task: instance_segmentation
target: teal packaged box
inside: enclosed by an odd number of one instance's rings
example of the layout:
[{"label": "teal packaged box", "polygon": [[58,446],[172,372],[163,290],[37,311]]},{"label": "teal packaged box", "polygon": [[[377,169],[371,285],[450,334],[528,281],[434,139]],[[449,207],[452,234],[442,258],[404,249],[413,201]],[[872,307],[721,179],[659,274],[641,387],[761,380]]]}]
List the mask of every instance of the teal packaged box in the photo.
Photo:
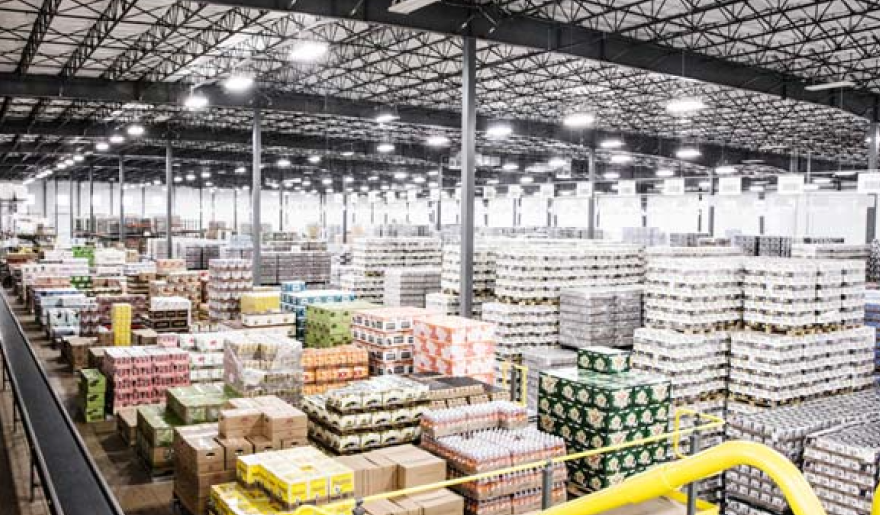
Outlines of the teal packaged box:
[{"label": "teal packaged box", "polygon": [[631,352],[608,347],[593,346],[584,348],[578,349],[577,366],[580,370],[589,371],[606,374],[615,374],[629,372],[631,363]]}]

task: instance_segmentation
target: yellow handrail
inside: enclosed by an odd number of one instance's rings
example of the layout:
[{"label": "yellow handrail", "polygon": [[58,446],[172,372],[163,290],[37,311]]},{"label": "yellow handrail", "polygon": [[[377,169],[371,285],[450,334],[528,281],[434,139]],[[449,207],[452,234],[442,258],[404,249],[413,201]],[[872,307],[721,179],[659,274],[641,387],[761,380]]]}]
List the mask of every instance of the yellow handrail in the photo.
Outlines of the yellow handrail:
[{"label": "yellow handrail", "polygon": [[751,466],[767,474],[780,488],[794,515],[827,515],[819,500],[797,467],[779,453],[761,444],[743,441],[731,441],[675,462],[664,464],[632,477],[620,484],[594,493],[576,500],[544,511],[542,515],[594,515],[629,504],[636,504],[660,497],[689,483],[713,476],[736,466]]},{"label": "yellow handrail", "polygon": [[880,486],[879,484],[874,493],[872,509],[871,515],[880,515]]}]

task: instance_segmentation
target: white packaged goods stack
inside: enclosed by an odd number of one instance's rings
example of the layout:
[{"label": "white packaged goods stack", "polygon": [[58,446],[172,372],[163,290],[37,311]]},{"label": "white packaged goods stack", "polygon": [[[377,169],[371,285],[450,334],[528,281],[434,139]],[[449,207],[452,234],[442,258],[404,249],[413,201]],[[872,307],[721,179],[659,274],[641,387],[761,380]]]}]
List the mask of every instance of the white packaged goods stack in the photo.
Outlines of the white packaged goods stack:
[{"label": "white packaged goods stack", "polygon": [[414,267],[412,268],[391,268],[385,271],[384,298],[384,305],[392,307],[408,306],[413,307],[425,307],[425,298],[428,293],[435,292],[440,288],[441,271],[439,267]]},{"label": "white packaged goods stack", "polygon": [[159,345],[174,346],[174,340],[177,346],[188,352],[190,359],[190,378],[193,383],[217,382],[223,380],[224,364],[224,351],[225,333],[214,333],[182,334],[165,334],[159,335]]},{"label": "white packaged goods stack", "polygon": [[[460,314],[460,306],[458,294],[437,293],[429,293],[426,297],[426,309],[442,314],[454,316]],[[482,316],[483,305],[475,299],[472,305],[472,319],[481,320]]]},{"label": "white packaged goods stack", "polygon": [[483,320],[496,324],[500,335],[498,347],[515,352],[519,347],[539,345],[554,346],[559,344],[559,303],[562,290],[579,287],[632,284],[640,283],[644,276],[643,258],[639,247],[631,245],[611,245],[582,241],[545,240],[538,242],[521,241],[497,247],[496,288],[497,302],[486,303],[483,308]]},{"label": "white packaged goods stack", "polygon": [[804,453],[804,475],[821,501],[828,515],[858,515],[871,513],[877,481],[880,458],[880,421],[874,420],[867,423],[828,430],[809,437]]},{"label": "white packaged goods stack", "polygon": [[240,313],[240,299],[243,292],[250,291],[253,287],[252,265],[250,261],[239,259],[214,259],[209,262],[208,299],[209,318],[216,320],[230,320],[237,319]]},{"label": "white packaged goods stack", "polygon": [[665,244],[666,235],[658,228],[654,227],[624,227],[622,230],[622,241],[629,244],[633,244],[648,247]]},{"label": "white packaged goods stack", "polygon": [[700,240],[709,237],[709,235],[704,233],[670,233],[668,236],[668,244],[673,247],[697,247]]},{"label": "white packaged goods stack", "polygon": [[[708,331],[725,329],[740,320],[741,304],[741,260],[737,257],[706,258],[653,256],[649,254],[646,273],[644,318],[646,326],[684,331]],[[701,251],[706,248],[693,249]]]},{"label": "white packaged goods stack", "polygon": [[[674,408],[684,408],[723,418],[725,414],[727,387],[729,334],[721,331],[698,334],[688,334],[666,329],[641,328],[635,331],[632,361],[632,368],[662,375],[668,378],[672,384],[671,400]],[[699,482],[699,493],[701,498],[712,501],[719,500],[722,488],[721,477],[715,477]],[[702,449],[720,444],[723,438],[723,427],[709,432],[702,432]],[[695,426],[693,418],[687,417],[682,419],[682,428]],[[689,453],[689,441],[683,441],[681,446]],[[668,430],[674,430],[672,419]]]},{"label": "white packaged goods stack", "polygon": [[616,286],[612,287],[580,288],[561,291],[560,300],[559,344],[566,347],[579,348],[599,345],[615,347],[632,345],[633,332],[642,325],[642,298],[643,288],[639,286]]},{"label": "white packaged goods stack", "polygon": [[340,287],[355,292],[360,300],[382,304],[384,297],[385,271],[390,268],[441,267],[441,243],[438,238],[426,237],[368,237],[357,239],[352,245],[352,270],[343,274],[340,279]]},{"label": "white packaged goods stack", "polygon": [[[436,311],[451,315],[459,315],[460,274],[461,268],[460,245],[445,245],[443,249],[440,293],[431,293],[426,300],[426,307]],[[473,287],[472,312],[475,318],[481,318],[483,304],[492,301],[494,297],[496,258],[494,249],[498,242],[481,242],[476,244],[473,255]]]},{"label": "white packaged goods stack", "polygon": [[797,258],[820,259],[846,259],[866,261],[870,258],[871,250],[870,245],[832,244],[816,244],[794,243],[791,246],[791,258]]},{"label": "white packaged goods stack", "polygon": [[[771,409],[752,414],[729,414],[726,432],[728,439],[738,439],[754,441],[768,446],[780,453],[802,470],[804,466],[804,455],[809,436],[833,428],[849,424],[865,424],[880,418],[880,393],[876,389],[862,392],[837,396],[792,406]],[[739,467],[725,474],[725,486],[728,502],[725,514],[746,515],[784,514],[790,512],[781,490],[771,479],[761,472],[750,467]],[[860,510],[859,515],[869,513]]]},{"label": "white packaged goods stack", "polygon": [[867,280],[871,282],[876,282],[880,281],[880,240],[875,239],[871,242],[868,263],[868,267],[867,274],[868,272]]},{"label": "white packaged goods stack", "polygon": [[539,381],[540,373],[552,370],[575,367],[577,363],[577,352],[572,350],[556,348],[537,347],[522,349],[522,365],[527,368],[527,407],[532,410],[537,410]]},{"label": "white packaged goods stack", "polygon": [[123,274],[124,267],[126,260],[126,251],[108,248],[100,249],[95,249],[94,258],[94,263],[95,275],[102,276],[119,276]]},{"label": "white packaged goods stack", "polygon": [[732,398],[756,406],[775,406],[869,387],[873,383],[875,334],[872,327],[859,327],[820,333],[792,335],[762,333],[755,331],[738,331],[731,334],[731,346],[729,390]]}]

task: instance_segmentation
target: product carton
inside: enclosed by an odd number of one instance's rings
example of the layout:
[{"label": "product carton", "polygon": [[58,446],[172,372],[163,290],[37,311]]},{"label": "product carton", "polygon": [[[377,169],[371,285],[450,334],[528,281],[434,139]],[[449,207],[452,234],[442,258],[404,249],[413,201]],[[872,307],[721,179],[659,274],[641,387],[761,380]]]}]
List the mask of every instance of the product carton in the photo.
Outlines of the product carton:
[{"label": "product carton", "polygon": [[216,433],[212,434],[196,435],[179,437],[175,442],[175,453],[179,471],[187,471],[197,475],[222,472],[228,469],[225,459],[225,449],[215,440]]},{"label": "product carton", "polygon": [[464,510],[464,498],[446,489],[442,489],[408,496],[407,497],[411,500],[417,503],[422,508],[421,515],[451,515],[462,514]]},{"label": "product carton", "polygon": [[257,409],[229,409],[220,411],[218,420],[219,436],[222,438],[240,438],[262,436],[263,432],[262,417],[262,412]]},{"label": "product carton", "polygon": [[630,364],[631,352],[607,347],[595,346],[578,349],[578,369],[608,374],[612,374],[626,372],[630,370]]},{"label": "product carton", "polygon": [[252,444],[255,454],[276,450],[282,450],[282,444],[280,440],[274,441],[263,436],[251,436],[246,439]]}]

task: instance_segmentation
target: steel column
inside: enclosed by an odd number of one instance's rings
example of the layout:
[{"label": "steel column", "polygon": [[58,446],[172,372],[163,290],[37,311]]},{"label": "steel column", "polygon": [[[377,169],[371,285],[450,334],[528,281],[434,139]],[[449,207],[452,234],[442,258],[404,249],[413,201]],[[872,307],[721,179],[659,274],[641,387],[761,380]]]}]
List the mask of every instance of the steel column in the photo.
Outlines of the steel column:
[{"label": "steel column", "polygon": [[439,233],[442,229],[442,199],[443,193],[444,171],[441,161],[438,166],[438,194],[436,202],[436,218],[435,223],[436,229]]},{"label": "steel column", "polygon": [[348,231],[349,204],[349,194],[344,192],[343,197],[343,207],[342,230],[342,241],[345,245],[348,241],[347,235]]},{"label": "steel column", "polygon": [[868,169],[872,171],[878,171],[878,153],[880,153],[880,122],[876,121],[872,121],[869,126],[869,134],[868,165]]},{"label": "steel column", "polygon": [[58,177],[57,173],[54,177],[53,190],[53,203],[54,209],[53,208],[54,226],[56,237],[58,236],[59,232],[58,202]]},{"label": "steel column", "polygon": [[75,222],[74,199],[74,186],[73,171],[69,175],[69,200],[68,204],[69,216],[69,224],[70,238],[73,239],[75,235]]},{"label": "steel column", "polygon": [[261,111],[259,105],[255,105],[253,111],[252,142],[252,184],[251,188],[252,196],[252,242],[253,248],[252,257],[253,281],[255,286],[259,286],[261,279],[261,271],[260,267],[261,261],[261,181]]},{"label": "steel column", "polygon": [[146,185],[142,184],[141,187],[141,199],[142,205],[141,214],[141,218],[145,218],[146,216],[146,205],[145,207],[146,201]]},{"label": "steel column", "polygon": [[284,224],[283,215],[284,211],[283,209],[284,195],[284,191],[278,190],[278,212],[279,228],[279,232],[284,232]]},{"label": "steel column", "polygon": [[125,248],[125,239],[126,235],[125,224],[124,195],[125,174],[124,161],[124,156],[120,154],[118,166],[119,170],[119,176],[118,180],[119,186],[119,240]]},{"label": "steel column", "polygon": [[44,179],[42,182],[42,217],[48,219],[48,179]]},{"label": "steel column", "polygon": [[233,187],[233,233],[238,235],[238,189]]},{"label": "steel column", "polygon": [[475,173],[476,101],[476,40],[472,37],[463,37],[462,91],[461,168],[461,203],[460,210],[461,216],[460,255],[461,263],[460,316],[470,318],[472,314],[473,278],[474,222]]},{"label": "steel column", "polygon": [[595,211],[596,205],[595,189],[596,175],[595,151],[591,149],[589,153],[587,162],[590,187],[590,195],[588,199],[588,239],[595,239],[596,221]]},{"label": "steel column", "polygon": [[203,186],[201,183],[199,186],[199,227],[200,237],[204,237],[203,230],[204,232],[203,221]]},{"label": "steel column", "polygon": [[174,190],[173,181],[173,153],[172,142],[169,137],[166,142],[165,178],[166,186],[166,239],[167,255],[170,260],[174,257],[172,242],[172,223]]},{"label": "steel column", "polygon": [[89,172],[88,176],[89,184],[89,232],[94,234],[96,227],[94,211],[94,171],[93,167],[89,167]]}]

